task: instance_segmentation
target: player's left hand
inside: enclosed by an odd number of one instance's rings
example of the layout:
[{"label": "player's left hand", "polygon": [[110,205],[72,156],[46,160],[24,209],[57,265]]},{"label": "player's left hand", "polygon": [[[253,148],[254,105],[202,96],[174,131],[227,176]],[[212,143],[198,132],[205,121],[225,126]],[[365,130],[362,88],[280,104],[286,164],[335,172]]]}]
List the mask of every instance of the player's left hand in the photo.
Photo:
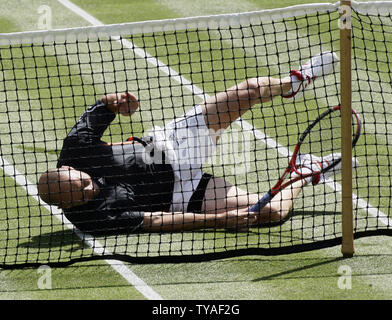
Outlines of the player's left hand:
[{"label": "player's left hand", "polygon": [[125,116],[130,116],[137,110],[139,106],[139,102],[136,96],[129,92],[125,92],[123,93],[118,93],[108,94],[103,97],[102,96],[102,100],[106,105],[108,109],[117,114],[118,113]]},{"label": "player's left hand", "polygon": [[217,225],[230,230],[234,231],[248,231],[249,227],[257,223],[257,221],[259,214],[254,212],[249,212],[249,208],[240,208],[238,209],[230,210],[225,213],[221,213],[222,217],[217,216]]}]

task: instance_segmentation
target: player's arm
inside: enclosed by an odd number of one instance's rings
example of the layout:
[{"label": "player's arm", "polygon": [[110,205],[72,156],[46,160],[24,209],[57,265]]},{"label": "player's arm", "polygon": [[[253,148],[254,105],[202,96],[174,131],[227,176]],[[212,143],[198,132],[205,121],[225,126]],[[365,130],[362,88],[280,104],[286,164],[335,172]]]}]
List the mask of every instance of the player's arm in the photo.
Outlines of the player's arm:
[{"label": "player's arm", "polygon": [[72,143],[81,144],[90,144],[99,142],[107,128],[114,119],[117,113],[127,116],[132,115],[137,109],[139,105],[137,98],[129,92],[124,93],[115,93],[102,96],[101,99],[87,109],[81,116],[75,125],[71,130],[67,136],[67,139],[72,140]]},{"label": "player's arm", "polygon": [[67,211],[65,213],[70,220],[80,230],[87,233],[98,234],[109,234],[113,232],[117,233],[122,232],[127,234],[140,231],[143,232],[177,232],[202,229],[222,229],[245,230],[250,226],[257,223],[257,213],[248,212],[248,208],[213,214],[186,213],[178,212],[173,213],[169,212],[145,212],[129,210],[122,211],[114,210],[107,210],[106,214],[94,211],[83,213]]},{"label": "player's arm", "polygon": [[[111,148],[107,148],[107,144],[101,140],[104,133],[110,124],[115,119],[117,112],[127,116],[132,115],[137,109],[139,104],[137,98],[129,92],[123,93],[116,93],[104,95],[84,112],[70,131],[64,141],[63,146],[58,163],[58,167],[65,165],[70,165],[76,168],[91,167],[91,158],[96,159],[96,165],[102,166],[107,165],[105,161],[111,157],[112,153]],[[103,156],[108,154],[108,158]]]},{"label": "player's arm", "polygon": [[154,232],[175,232],[211,228],[244,229],[258,221],[257,220],[258,214],[250,212],[248,208],[219,213],[213,214],[190,213],[174,212],[176,213],[164,212],[145,212],[144,214],[143,231]]}]

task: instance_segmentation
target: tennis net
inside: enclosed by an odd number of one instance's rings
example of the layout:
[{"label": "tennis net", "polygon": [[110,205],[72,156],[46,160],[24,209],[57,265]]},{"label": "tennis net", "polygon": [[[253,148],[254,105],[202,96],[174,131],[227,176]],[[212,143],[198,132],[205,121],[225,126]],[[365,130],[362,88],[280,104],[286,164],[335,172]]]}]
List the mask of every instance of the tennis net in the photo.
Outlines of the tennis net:
[{"label": "tennis net", "polygon": [[[102,96],[111,93],[133,92],[140,102],[140,109],[130,118],[117,116],[103,134],[102,139],[110,144],[125,141],[131,136],[144,137],[156,126],[163,126],[214,95],[248,79],[260,76],[282,78],[320,52],[333,51],[340,55],[339,4],[315,4],[257,12],[46,31],[6,34],[0,34],[0,128],[1,132],[0,227],[0,265],[5,268],[46,264],[57,265],[90,259],[115,258],[133,262],[180,261],[200,260],[251,254],[273,255],[305,251],[341,244],[341,179],[338,173],[323,184],[306,186],[296,199],[289,220],[276,225],[248,227],[245,231],[219,228],[174,232],[119,232],[95,235],[81,231],[55,206],[47,205],[38,195],[37,184],[40,176],[47,170],[56,167],[66,137],[82,114]],[[354,237],[380,234],[390,235],[391,150],[389,134],[391,93],[390,53],[392,44],[391,5],[383,3],[353,3],[352,19],[353,81],[352,105],[363,121],[363,134],[352,154],[359,162],[353,173]],[[214,154],[203,166],[204,172],[224,179],[247,193],[264,194],[277,180],[285,168],[302,131],[326,109],[340,104],[340,79],[338,67],[334,73],[317,80],[301,99],[290,100],[279,96],[267,103],[259,103],[237,120],[222,134]],[[155,192],[144,194],[151,199],[161,196]],[[217,184],[215,189],[216,199],[223,192]],[[332,140],[338,153],[341,144]],[[169,192],[162,187],[162,194]]]}]

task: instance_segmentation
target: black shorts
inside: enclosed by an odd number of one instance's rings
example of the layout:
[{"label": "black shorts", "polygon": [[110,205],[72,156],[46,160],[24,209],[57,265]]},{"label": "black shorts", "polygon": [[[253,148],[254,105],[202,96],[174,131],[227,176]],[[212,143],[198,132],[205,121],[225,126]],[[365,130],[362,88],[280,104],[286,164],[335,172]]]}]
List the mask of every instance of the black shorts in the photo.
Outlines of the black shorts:
[{"label": "black shorts", "polygon": [[188,204],[187,208],[187,212],[201,213],[202,205],[204,198],[207,186],[212,176],[211,174],[203,173],[203,175],[195,191],[191,197]]}]

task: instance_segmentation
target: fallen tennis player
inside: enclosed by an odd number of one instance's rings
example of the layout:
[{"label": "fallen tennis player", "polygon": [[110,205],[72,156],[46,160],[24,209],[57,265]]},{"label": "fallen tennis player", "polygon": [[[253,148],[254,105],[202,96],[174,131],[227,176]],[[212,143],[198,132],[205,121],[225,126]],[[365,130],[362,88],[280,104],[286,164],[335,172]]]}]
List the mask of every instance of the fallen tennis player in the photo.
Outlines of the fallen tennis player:
[{"label": "fallen tennis player", "polygon": [[[56,168],[43,173],[38,182],[39,195],[45,202],[63,209],[65,215],[79,230],[91,233],[170,232],[207,228],[226,228],[242,230],[255,225],[283,222],[287,217],[300,190],[313,179],[300,180],[280,192],[259,212],[249,212],[249,208],[261,198],[259,194],[249,194],[221,178],[203,172],[202,167],[224,130],[256,104],[262,104],[278,96],[296,98],[309,88],[315,79],[333,72],[338,59],[333,52],[325,52],[315,56],[297,70],[293,70],[288,77],[280,79],[265,77],[252,78],[209,98],[203,103],[194,107],[184,115],[171,121],[162,128],[156,127],[145,137],[120,143],[106,143],[101,140],[104,133],[117,114],[130,117],[139,107],[139,100],[130,92],[107,94],[86,110],[65,138]],[[330,157],[319,158],[302,156],[300,161],[307,161],[308,170],[319,169],[331,161]],[[327,172],[316,183],[322,183],[331,172]],[[148,161],[157,158],[161,161]]]}]

